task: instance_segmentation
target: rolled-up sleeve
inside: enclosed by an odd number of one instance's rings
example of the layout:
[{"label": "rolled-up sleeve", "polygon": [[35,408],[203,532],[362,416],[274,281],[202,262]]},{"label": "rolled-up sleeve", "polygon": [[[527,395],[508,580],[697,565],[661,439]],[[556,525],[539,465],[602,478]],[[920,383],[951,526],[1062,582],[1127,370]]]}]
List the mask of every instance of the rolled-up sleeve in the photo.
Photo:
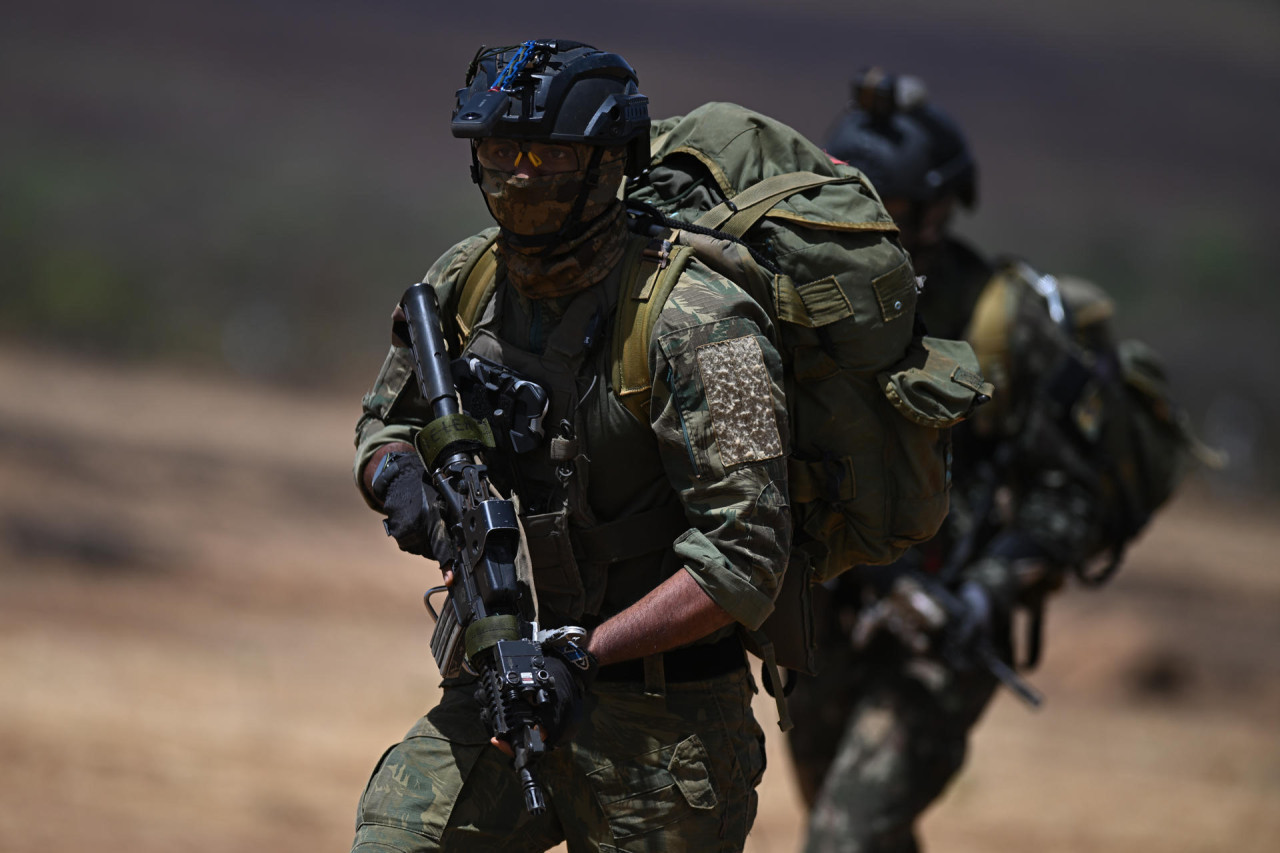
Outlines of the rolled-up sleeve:
[{"label": "rolled-up sleeve", "polygon": [[650,354],[652,374],[651,425],[657,438],[666,473],[681,500],[691,527],[673,543],[684,568],[717,605],[748,628],[757,629],[771,612],[787,561],[791,537],[786,475],[786,454],[789,438],[781,359],[769,336],[769,317],[737,287],[702,266],[691,265],[669,298],[655,327]]}]

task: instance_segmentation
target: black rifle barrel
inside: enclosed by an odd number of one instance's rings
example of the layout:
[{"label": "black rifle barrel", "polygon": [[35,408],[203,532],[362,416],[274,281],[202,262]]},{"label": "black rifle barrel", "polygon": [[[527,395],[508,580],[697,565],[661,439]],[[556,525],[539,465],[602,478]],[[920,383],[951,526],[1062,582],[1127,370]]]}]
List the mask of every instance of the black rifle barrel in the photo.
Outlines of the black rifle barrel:
[{"label": "black rifle barrel", "polygon": [[407,288],[401,301],[409,330],[420,391],[436,417],[457,414],[459,410],[447,346],[442,334],[436,292],[430,284],[420,283]]},{"label": "black rifle barrel", "polygon": [[[464,436],[445,443],[426,464],[444,504],[443,514],[450,529],[458,557],[445,608],[452,609],[452,623],[436,622],[464,632],[479,622],[494,623],[493,616],[520,619],[518,633],[481,649],[472,659],[482,686],[484,716],[492,732],[513,743],[516,753],[515,762],[528,811],[534,815],[545,812],[545,798],[529,765],[544,750],[540,737],[533,738],[538,748],[529,750],[520,737],[533,729],[532,709],[521,691],[544,697],[547,687],[539,684],[542,651],[529,626],[520,616],[520,587],[515,563],[521,540],[514,504],[493,494],[482,462],[475,457],[474,438]],[[406,320],[420,391],[437,421],[462,414],[453,378],[451,361],[442,331],[436,294],[431,284],[419,283],[407,288],[400,302]],[[450,644],[437,644],[433,637],[433,651],[447,649]],[[504,683],[517,685],[507,697]],[[511,631],[511,624],[503,622],[500,630]],[[443,673],[445,663],[437,657]],[[523,689],[537,684],[531,692]]]}]

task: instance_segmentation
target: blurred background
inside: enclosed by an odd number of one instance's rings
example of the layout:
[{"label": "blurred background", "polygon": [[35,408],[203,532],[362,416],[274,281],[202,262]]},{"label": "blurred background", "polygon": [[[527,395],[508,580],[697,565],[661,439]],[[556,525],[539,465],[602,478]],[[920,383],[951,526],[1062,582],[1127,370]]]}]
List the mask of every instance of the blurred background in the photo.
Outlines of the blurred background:
[{"label": "blurred background", "polygon": [[[882,11],[835,0],[655,0],[642,4],[284,0],[47,2],[5,5],[0,46],[0,850],[346,849],[359,790],[378,755],[430,703],[435,681],[418,595],[435,570],[394,550],[349,483],[351,426],[385,350],[392,304],[448,245],[488,223],[462,143],[447,133],[451,102],[475,47],[544,36],[574,38],[624,54],[637,69],[655,116],[682,113],[707,100],[732,100],[776,117],[819,141],[846,101],[853,71],[870,63],[916,74],[966,131],[979,164],[980,208],[957,226],[988,253],[1019,252],[1045,270],[1089,277],[1116,297],[1119,329],[1164,353],[1176,392],[1207,441],[1232,455],[1227,470],[1196,476],[1132,551],[1127,570],[1104,593],[1069,592],[1051,614],[1046,666],[1035,677],[1050,705],[1035,717],[1002,698],[979,730],[970,767],[925,824],[931,850],[1269,850],[1280,833],[1280,580],[1277,576],[1280,396],[1273,368],[1280,360],[1276,179],[1280,140],[1280,10],[1272,0],[1105,0],[1046,6],[993,0],[901,0]],[[803,822],[777,737],[753,849],[790,849]]]}]

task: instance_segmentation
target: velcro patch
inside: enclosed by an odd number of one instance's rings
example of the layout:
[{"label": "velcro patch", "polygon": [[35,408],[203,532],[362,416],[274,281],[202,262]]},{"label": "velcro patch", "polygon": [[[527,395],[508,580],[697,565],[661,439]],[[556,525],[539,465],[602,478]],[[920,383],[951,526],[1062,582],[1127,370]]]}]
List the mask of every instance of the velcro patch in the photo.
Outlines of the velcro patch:
[{"label": "velcro patch", "polygon": [[774,410],[770,379],[758,339],[749,335],[729,340],[705,344],[697,348],[696,353],[703,387],[722,462],[726,468],[740,463],[761,461],[781,456],[783,451]]},{"label": "velcro patch", "polygon": [[951,379],[955,382],[972,391],[979,393],[983,393],[985,379],[981,375],[969,370],[962,366],[957,366],[951,375]]}]

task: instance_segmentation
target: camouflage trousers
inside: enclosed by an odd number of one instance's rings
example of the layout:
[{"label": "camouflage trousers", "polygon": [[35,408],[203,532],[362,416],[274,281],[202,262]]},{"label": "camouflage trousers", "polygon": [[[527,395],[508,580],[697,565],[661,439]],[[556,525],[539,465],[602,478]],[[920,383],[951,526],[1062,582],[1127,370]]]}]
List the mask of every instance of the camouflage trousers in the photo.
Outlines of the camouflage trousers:
[{"label": "camouflage trousers", "polygon": [[549,806],[540,817],[528,814],[512,762],[489,743],[470,685],[446,687],[441,701],[412,728],[402,742],[387,750],[373,773],[359,804],[353,853],[437,851],[543,851],[565,840],[570,851],[741,851],[757,811],[757,787],[765,767],[764,736],[750,709],[755,686],[745,670],[701,682],[667,684],[665,697],[646,694],[640,684],[598,682],[588,696],[585,718],[572,742],[541,757],[533,768]]},{"label": "camouflage trousers", "polygon": [[789,742],[803,796],[811,808],[806,852],[818,853],[913,853],[919,849],[914,827],[920,814],[937,798],[964,763],[969,732],[993,696],[996,681],[984,671],[957,672],[931,660],[904,657],[895,647],[886,654],[855,654],[848,641],[842,638],[821,649],[822,669],[818,676],[801,678],[788,703],[795,723]]}]

